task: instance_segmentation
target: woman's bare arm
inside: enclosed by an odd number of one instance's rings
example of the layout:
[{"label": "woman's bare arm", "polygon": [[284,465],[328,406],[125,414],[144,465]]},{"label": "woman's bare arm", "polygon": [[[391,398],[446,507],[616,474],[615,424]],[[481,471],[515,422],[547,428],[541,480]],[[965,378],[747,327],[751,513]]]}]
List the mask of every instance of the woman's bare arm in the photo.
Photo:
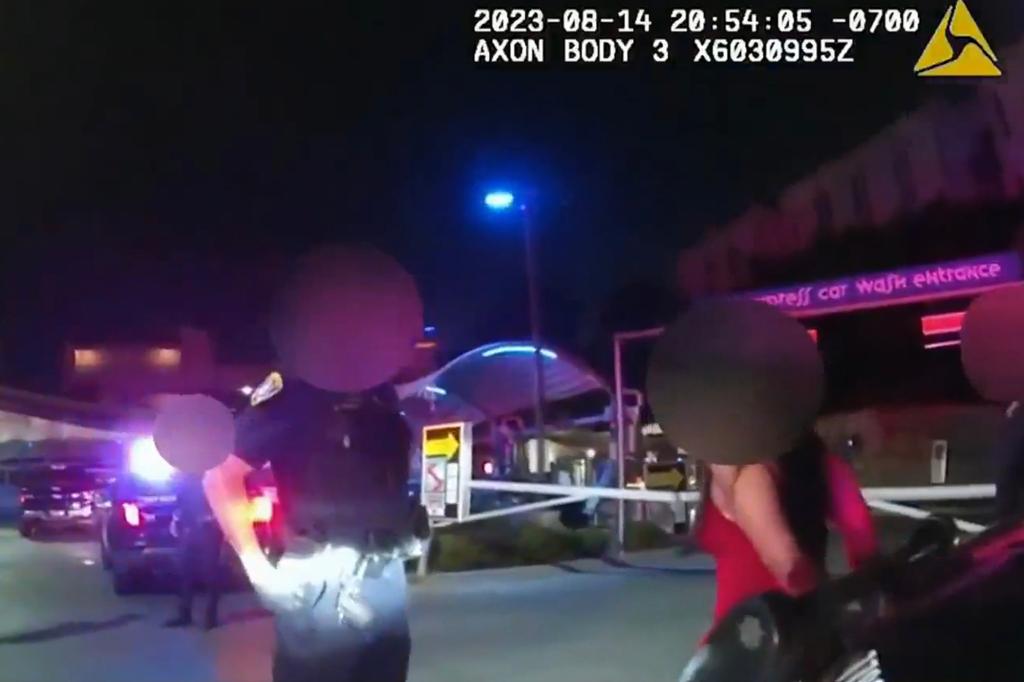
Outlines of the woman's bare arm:
[{"label": "woman's bare arm", "polygon": [[849,464],[835,455],[828,455],[826,468],[830,502],[829,518],[839,531],[842,536],[850,568],[855,569],[876,555],[879,549],[877,537],[871,512],[862,495],[855,473]]},{"label": "woman's bare arm", "polygon": [[731,511],[735,521],[751,541],[764,563],[788,593],[799,594],[813,588],[817,583],[820,576],[812,561],[804,555],[785,519],[779,499],[776,482],[769,468],[763,464],[740,466],[731,487]]}]

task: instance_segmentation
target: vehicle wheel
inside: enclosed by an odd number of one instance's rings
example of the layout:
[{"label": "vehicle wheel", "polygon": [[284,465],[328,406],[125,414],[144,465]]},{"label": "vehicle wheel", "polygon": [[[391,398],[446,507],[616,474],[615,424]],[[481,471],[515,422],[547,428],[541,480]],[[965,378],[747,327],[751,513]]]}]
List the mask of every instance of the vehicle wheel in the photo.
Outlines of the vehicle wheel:
[{"label": "vehicle wheel", "polygon": [[36,534],[37,529],[35,525],[27,522],[22,522],[24,523],[19,524],[19,534],[24,538],[28,539],[34,537]]},{"label": "vehicle wheel", "polygon": [[115,594],[119,596],[124,596],[134,594],[140,591],[141,585],[137,575],[128,571],[115,569],[113,572],[113,585]]}]

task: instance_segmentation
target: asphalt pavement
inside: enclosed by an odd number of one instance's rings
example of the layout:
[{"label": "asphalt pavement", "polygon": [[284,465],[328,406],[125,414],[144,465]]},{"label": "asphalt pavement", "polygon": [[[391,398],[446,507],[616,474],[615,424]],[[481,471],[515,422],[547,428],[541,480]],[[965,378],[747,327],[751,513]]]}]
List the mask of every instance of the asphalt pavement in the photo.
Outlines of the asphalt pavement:
[{"label": "asphalt pavement", "polygon": [[[598,561],[460,574],[435,575],[411,588],[413,651],[410,682],[608,682],[673,681],[709,623],[714,581],[707,560],[662,553],[632,556],[624,566]],[[107,574],[101,569],[95,543],[80,536],[29,542],[6,527],[0,533],[0,682],[269,682],[273,635],[270,617],[259,609],[251,592],[227,594],[223,603],[224,626],[210,633],[199,630],[166,630],[160,626],[173,613],[174,597],[168,592],[116,597]]]}]

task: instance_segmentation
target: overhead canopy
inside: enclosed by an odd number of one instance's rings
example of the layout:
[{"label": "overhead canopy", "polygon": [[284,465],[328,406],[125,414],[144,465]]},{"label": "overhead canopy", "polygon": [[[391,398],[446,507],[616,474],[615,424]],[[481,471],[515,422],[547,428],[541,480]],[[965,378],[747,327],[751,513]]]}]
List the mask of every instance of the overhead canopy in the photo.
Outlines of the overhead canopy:
[{"label": "overhead canopy", "polygon": [[[508,341],[481,346],[456,358],[437,371],[419,380],[397,387],[406,415],[417,421],[433,421],[454,420],[474,422],[514,414],[534,405],[535,348],[530,342]],[[601,377],[582,362],[561,350],[546,347],[541,350],[544,370],[545,399],[549,402],[561,401],[596,391],[610,391],[608,385]]]},{"label": "overhead canopy", "polygon": [[91,404],[4,387],[0,387],[0,441],[18,440],[31,441],[54,439],[103,439],[123,436],[145,430],[152,416],[148,411],[135,409]]}]

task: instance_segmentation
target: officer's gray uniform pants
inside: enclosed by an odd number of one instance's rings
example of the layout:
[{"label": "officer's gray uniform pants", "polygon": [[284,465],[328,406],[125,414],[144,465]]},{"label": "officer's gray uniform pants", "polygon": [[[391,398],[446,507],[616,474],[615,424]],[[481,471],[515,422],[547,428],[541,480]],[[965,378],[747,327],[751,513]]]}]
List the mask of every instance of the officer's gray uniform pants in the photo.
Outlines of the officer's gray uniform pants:
[{"label": "officer's gray uniform pants", "polygon": [[[404,563],[392,560],[377,577],[366,577],[362,584],[361,597],[374,613],[373,622],[363,630],[348,622],[339,622],[337,607],[340,585],[337,581],[329,582],[323,590],[311,595],[308,608],[292,613],[278,614],[275,619],[277,642],[273,667],[273,682],[405,682],[410,654],[410,637],[407,616],[407,590]],[[286,555],[282,560],[286,565],[290,558]]]}]

